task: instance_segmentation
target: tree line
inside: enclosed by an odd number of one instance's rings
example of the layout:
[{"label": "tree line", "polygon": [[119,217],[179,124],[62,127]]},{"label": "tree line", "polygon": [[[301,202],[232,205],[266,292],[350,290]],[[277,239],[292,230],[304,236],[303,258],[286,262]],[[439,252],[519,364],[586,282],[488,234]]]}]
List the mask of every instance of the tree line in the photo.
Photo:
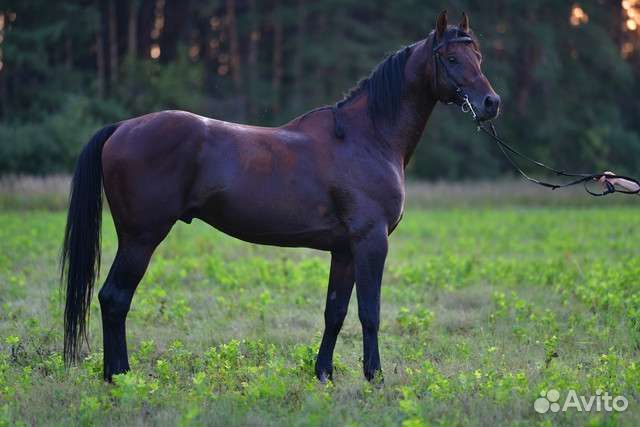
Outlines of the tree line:
[{"label": "tree line", "polygon": [[[427,36],[439,11],[448,7],[451,21],[467,10],[484,55],[483,70],[503,99],[503,113],[497,122],[499,131],[522,150],[562,168],[597,170],[608,168],[631,174],[640,169],[639,78],[640,30],[630,21],[640,20],[640,1],[586,0],[576,3],[557,0],[538,0],[526,2],[468,0],[445,3],[414,0],[188,0],[21,0],[0,1],[0,174],[19,173],[47,174],[70,171],[81,146],[103,124],[162,109],[185,109],[210,117],[261,125],[278,125],[316,106],[334,103],[389,53]],[[471,121],[454,107],[438,106],[408,171],[415,177],[458,179],[503,176],[511,171],[495,146],[476,132]]]}]

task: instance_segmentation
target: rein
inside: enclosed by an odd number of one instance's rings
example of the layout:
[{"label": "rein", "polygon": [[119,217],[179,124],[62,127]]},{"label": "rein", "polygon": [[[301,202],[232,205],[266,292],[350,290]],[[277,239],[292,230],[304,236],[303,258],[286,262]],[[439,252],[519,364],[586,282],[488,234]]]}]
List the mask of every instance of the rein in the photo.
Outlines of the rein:
[{"label": "rein", "polygon": [[[551,167],[524,154],[515,149],[498,136],[492,121],[483,122],[479,120],[478,116],[462,86],[451,72],[439,52],[440,48],[450,43],[468,43],[473,42],[472,38],[466,35],[446,40],[436,45],[436,37],[434,33],[433,42],[434,72],[434,89],[437,89],[438,79],[438,64],[443,69],[447,82],[455,87],[456,93],[454,101],[448,102],[448,104],[455,103],[460,106],[462,113],[470,113],[478,129],[488,135],[498,146],[505,157],[514,168],[525,180],[552,190],[583,184],[585,191],[592,196],[600,197],[617,192],[625,194],[640,194],[640,181],[634,178],[614,174],[610,172],[592,174],[569,172]],[[513,156],[519,157],[539,167],[547,170],[558,176],[573,178],[571,181],[563,183],[551,183],[533,178],[526,174],[515,160]],[[637,190],[621,190],[609,181],[614,179],[629,181],[637,186]],[[601,192],[594,192],[589,189],[587,184],[594,181],[599,181],[607,188]]]},{"label": "rein", "polygon": [[[588,194],[598,197],[603,196],[617,192],[625,194],[636,194],[640,193],[640,183],[637,179],[625,176],[608,173],[599,173],[593,174],[569,172],[556,169],[527,156],[513,148],[498,136],[493,123],[489,122],[488,127],[483,123],[475,119],[478,129],[490,136],[496,143],[505,157],[522,177],[528,181],[538,185],[552,189],[552,190],[583,184],[585,190]],[[530,177],[522,170],[514,159],[509,153],[513,154],[535,165],[551,172],[556,175],[575,179],[568,182],[559,184],[547,182]],[[611,179],[619,179],[630,181],[638,186],[638,190],[633,191],[620,189],[610,182]],[[595,192],[590,190],[587,184],[594,181],[599,181],[605,185],[606,189],[601,192]],[[469,105],[470,111],[473,112],[473,108]]]}]

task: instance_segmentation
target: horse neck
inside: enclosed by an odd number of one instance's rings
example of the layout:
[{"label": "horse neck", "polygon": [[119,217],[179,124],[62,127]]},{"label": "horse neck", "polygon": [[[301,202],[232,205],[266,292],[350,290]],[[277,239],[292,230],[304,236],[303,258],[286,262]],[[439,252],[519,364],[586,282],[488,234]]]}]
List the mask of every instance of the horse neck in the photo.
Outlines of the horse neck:
[{"label": "horse neck", "polygon": [[381,124],[377,126],[386,143],[390,148],[394,157],[400,160],[405,168],[408,164],[423,134],[428,120],[437,102],[437,98],[433,95],[432,86],[433,77],[432,72],[432,62],[428,58],[430,37],[422,43],[417,45],[407,63],[405,71],[405,92],[401,99],[400,107],[395,120],[386,120]]},{"label": "horse neck", "polygon": [[402,101],[399,113],[395,121],[391,124],[386,125],[386,138],[396,155],[406,167],[423,135],[428,120],[435,106],[436,101],[429,97],[412,97]]}]

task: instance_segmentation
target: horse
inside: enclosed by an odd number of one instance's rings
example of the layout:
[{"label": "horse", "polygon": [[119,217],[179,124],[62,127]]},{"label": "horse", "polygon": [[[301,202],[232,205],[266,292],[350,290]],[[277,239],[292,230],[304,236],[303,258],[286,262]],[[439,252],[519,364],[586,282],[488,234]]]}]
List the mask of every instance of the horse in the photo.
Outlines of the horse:
[{"label": "horse", "polygon": [[117,253],[98,296],[101,311],[104,349],[103,374],[106,381],[129,370],[125,323],[135,291],[155,250],[177,221],[189,223],[196,218],[231,236],[249,242],[267,245],[311,248],[332,253],[324,317],[325,327],[315,365],[315,374],[322,383],[333,379],[333,354],[355,283],[363,341],[363,370],[366,380],[382,379],[378,342],[381,285],[389,238],[403,216],[405,169],[422,135],[428,119],[437,101],[471,107],[477,120],[488,120],[498,116],[500,99],[481,70],[481,53],[465,13],[458,25],[448,25],[446,10],[438,15],[435,28],[426,37],[391,54],[339,102],[310,111],[279,127],[258,127],[217,120],[182,111],[161,111],[111,124],[98,131],[80,153],[74,170],[61,261],[61,279],[67,290],[64,314],[64,358],[67,365],[77,362],[86,333],[93,286],[99,274],[102,188],[109,204],[118,240]]}]

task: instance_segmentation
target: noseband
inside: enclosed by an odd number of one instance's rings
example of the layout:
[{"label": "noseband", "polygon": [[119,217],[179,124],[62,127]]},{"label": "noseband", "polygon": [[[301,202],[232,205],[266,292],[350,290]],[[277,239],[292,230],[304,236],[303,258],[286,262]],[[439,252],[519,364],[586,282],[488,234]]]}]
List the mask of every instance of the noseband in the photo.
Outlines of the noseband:
[{"label": "noseband", "polygon": [[432,49],[434,65],[433,80],[433,87],[434,93],[437,93],[438,83],[438,70],[439,66],[443,69],[446,82],[455,88],[455,99],[446,103],[448,104],[455,103],[460,106],[464,113],[470,112],[475,120],[477,120],[477,115],[470,102],[467,94],[463,91],[462,86],[463,86],[448,68],[446,61],[444,61],[440,53],[440,49],[454,43],[474,43],[474,41],[469,35],[464,35],[447,40],[445,39],[438,44],[436,34],[434,33],[433,38]]}]

